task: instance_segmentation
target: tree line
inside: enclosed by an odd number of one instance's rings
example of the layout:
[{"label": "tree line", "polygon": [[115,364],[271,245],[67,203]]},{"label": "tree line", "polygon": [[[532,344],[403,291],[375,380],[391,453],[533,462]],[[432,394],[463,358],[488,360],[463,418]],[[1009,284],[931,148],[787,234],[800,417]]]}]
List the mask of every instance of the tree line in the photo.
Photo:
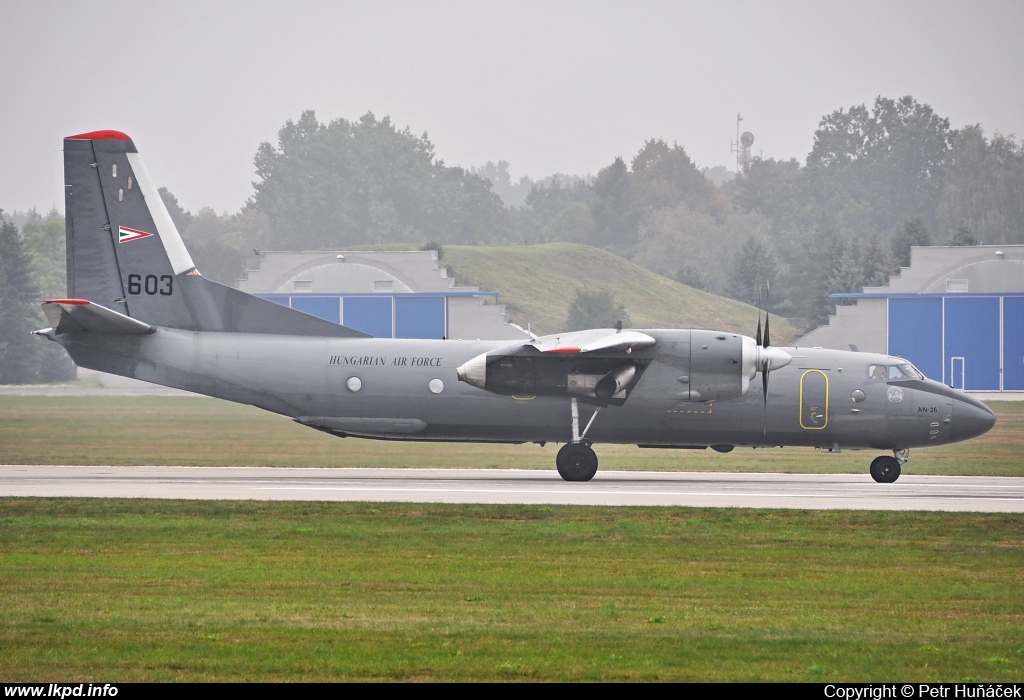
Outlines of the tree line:
[{"label": "tree line", "polygon": [[837,110],[821,119],[806,161],[754,158],[747,171],[728,181],[699,168],[681,145],[650,138],[631,159],[617,158],[593,176],[552,176],[540,181],[512,178],[504,160],[470,170],[448,166],[438,158],[427,134],[417,135],[369,113],[354,121],[339,119],[322,124],[310,110],[281,128],[276,145],[262,143],[255,156],[257,177],[253,196],[239,214],[226,218],[206,209],[192,217],[166,193],[171,209],[203,269],[226,283],[238,278],[252,248],[310,249],[403,244],[518,245],[560,241],[595,245],[691,286],[756,304],[765,280],[771,280],[771,306],[811,328],[825,321],[835,305],[828,295],[883,284],[909,262],[910,246],[927,244],[1024,243],[1024,145],[998,132],[989,139],[978,125],[955,129],[929,106],[907,96]]},{"label": "tree line", "polygon": [[66,294],[64,238],[64,218],[56,211],[51,211],[45,218],[31,211],[21,229],[0,209],[0,384],[48,383],[66,381],[75,378],[75,368],[66,352],[56,344],[31,335],[31,331],[49,326],[39,304],[42,299],[62,298]]}]

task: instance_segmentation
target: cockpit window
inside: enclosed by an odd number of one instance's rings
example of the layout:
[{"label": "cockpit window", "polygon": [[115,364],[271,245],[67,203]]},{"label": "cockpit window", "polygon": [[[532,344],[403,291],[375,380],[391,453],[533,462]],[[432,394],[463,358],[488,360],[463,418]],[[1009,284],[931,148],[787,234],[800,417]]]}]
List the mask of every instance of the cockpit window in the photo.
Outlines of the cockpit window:
[{"label": "cockpit window", "polygon": [[894,365],[890,365],[888,368],[888,379],[893,380],[898,380],[907,378],[901,370],[900,366]]},{"label": "cockpit window", "polygon": [[880,365],[873,365],[869,367],[869,378],[876,379],[901,380],[916,379],[924,379],[924,375],[915,367],[910,362],[903,362],[886,366]]},{"label": "cockpit window", "polygon": [[912,379],[924,379],[924,376],[916,367],[909,363],[904,363],[899,365],[899,368],[906,377]]}]

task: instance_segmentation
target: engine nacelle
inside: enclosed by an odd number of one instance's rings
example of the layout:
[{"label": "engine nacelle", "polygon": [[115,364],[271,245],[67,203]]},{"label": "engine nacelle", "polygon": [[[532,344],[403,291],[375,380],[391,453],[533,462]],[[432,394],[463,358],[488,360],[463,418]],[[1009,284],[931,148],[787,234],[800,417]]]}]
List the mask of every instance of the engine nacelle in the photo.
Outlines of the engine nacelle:
[{"label": "engine nacelle", "polygon": [[744,382],[745,374],[743,370],[743,336],[736,334],[712,331],[692,330],[690,341],[690,364],[688,376],[689,400],[702,402],[733,399],[743,396],[749,388],[749,382]]},{"label": "engine nacelle", "polygon": [[736,334],[695,330],[691,332],[689,386],[689,400],[702,402],[740,398],[749,392],[751,380],[767,366],[769,372],[789,364],[792,357],[780,348],[766,348],[759,346],[753,338]]},{"label": "engine nacelle", "polygon": [[771,371],[789,364],[792,358],[780,348],[761,348],[752,338],[736,334],[699,330],[659,331],[657,345],[643,353],[623,352],[580,353],[577,348],[572,352],[538,352],[533,349],[487,353],[473,358],[456,369],[460,381],[493,393],[517,396],[576,396],[620,406],[634,391],[640,403],[673,405],[680,401],[714,401],[740,398],[749,392],[751,381],[759,371]]}]

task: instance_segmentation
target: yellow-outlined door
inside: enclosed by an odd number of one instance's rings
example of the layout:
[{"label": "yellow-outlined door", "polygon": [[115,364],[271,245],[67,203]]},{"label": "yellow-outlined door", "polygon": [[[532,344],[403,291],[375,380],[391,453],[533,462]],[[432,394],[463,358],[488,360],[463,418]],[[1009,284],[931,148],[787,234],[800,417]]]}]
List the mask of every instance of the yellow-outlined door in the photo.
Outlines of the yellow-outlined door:
[{"label": "yellow-outlined door", "polygon": [[812,369],[804,372],[800,381],[800,406],[799,421],[802,428],[809,430],[823,430],[828,424],[828,408],[829,388],[827,375],[821,370]]}]

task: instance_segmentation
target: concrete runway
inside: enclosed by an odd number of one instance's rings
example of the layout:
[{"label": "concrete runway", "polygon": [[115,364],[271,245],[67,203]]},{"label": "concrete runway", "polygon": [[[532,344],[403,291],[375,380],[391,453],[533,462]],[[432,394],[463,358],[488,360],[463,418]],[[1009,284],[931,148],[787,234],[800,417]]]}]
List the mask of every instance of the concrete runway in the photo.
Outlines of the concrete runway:
[{"label": "concrete runway", "polygon": [[904,475],[894,484],[877,484],[867,475],[819,475],[600,471],[591,483],[564,483],[554,470],[450,469],[320,469],[225,467],[116,467],[0,465],[0,496],[163,498],[226,500],[298,500],[666,506],[822,509],[925,510],[991,512],[1024,512],[1024,477],[965,477]]}]

